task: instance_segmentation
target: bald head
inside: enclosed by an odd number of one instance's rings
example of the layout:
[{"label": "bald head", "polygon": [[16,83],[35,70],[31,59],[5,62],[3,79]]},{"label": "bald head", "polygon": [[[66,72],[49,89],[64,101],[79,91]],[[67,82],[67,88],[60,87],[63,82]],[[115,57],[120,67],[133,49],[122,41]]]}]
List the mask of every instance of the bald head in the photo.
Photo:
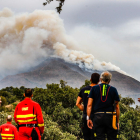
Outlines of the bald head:
[{"label": "bald head", "polygon": [[106,71],[102,73],[101,74],[100,79],[101,77],[101,82],[105,82],[105,83],[109,84],[110,80],[111,82],[112,74],[110,72]]},{"label": "bald head", "polygon": [[6,120],[9,122],[12,122],[12,116],[10,115],[8,115]]}]

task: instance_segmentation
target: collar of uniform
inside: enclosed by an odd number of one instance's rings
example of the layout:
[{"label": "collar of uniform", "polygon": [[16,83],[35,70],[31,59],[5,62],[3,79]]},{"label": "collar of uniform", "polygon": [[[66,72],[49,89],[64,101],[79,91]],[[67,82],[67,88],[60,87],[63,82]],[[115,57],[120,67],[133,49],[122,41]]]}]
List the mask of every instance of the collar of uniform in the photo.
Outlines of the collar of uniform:
[{"label": "collar of uniform", "polygon": [[91,87],[95,86],[97,84],[92,84],[94,83],[90,84]]},{"label": "collar of uniform", "polygon": [[11,122],[7,122],[7,124],[11,124]]},{"label": "collar of uniform", "polygon": [[27,97],[26,96],[25,100],[31,100],[31,98]]},{"label": "collar of uniform", "polygon": [[103,84],[105,84],[110,85],[108,83],[104,82],[100,83]]}]

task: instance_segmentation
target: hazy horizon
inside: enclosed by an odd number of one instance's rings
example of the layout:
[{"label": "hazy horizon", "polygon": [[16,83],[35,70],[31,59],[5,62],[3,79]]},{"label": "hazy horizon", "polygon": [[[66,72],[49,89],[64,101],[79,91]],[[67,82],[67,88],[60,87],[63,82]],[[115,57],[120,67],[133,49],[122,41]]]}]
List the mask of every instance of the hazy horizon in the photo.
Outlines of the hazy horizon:
[{"label": "hazy horizon", "polygon": [[[140,81],[140,67],[139,63],[140,57],[140,53],[139,40],[140,32],[139,28],[140,24],[140,17],[138,13],[140,12],[140,2],[136,0],[132,0],[126,1],[127,0],[119,1],[113,1],[109,0],[103,1],[92,1],[86,0],[88,1],[81,0],[81,2],[76,2],[72,0],[66,0],[65,5],[64,3],[63,9],[60,15],[59,15],[64,24],[64,30],[66,30],[66,34],[75,40],[77,44],[76,51],[81,51],[87,54],[91,54],[100,62],[104,61],[107,63],[109,62],[124,71],[128,74]],[[0,2],[0,6],[1,10],[0,14],[1,16],[2,8],[6,7],[10,8],[15,14],[13,15],[20,15],[26,13],[33,13],[34,10],[39,9],[44,10],[49,9],[55,10],[55,7],[58,6],[58,2],[53,2],[45,7],[41,4],[45,1],[30,1],[30,5],[27,0],[20,2],[16,0],[10,1],[5,0]],[[1,60],[2,68],[4,60]],[[7,72],[7,68],[2,70]],[[2,56],[6,55],[3,52]],[[2,57],[5,59],[7,58]]]}]

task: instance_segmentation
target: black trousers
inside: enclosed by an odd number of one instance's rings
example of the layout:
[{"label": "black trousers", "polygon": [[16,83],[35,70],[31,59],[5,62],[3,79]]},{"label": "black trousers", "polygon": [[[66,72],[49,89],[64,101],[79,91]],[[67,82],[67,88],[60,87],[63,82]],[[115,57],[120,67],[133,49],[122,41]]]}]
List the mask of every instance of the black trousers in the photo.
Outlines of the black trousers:
[{"label": "black trousers", "polygon": [[95,140],[94,137],[94,130],[93,129],[89,129],[87,125],[87,123],[86,116],[88,115],[83,115],[83,129],[82,127],[83,132],[84,140]]},{"label": "black trousers", "polygon": [[94,114],[93,121],[94,130],[96,134],[96,135],[95,139],[98,140],[105,140],[105,134],[107,135],[107,139],[110,140],[117,140],[118,138],[117,139],[118,130],[113,128],[112,125],[113,127],[112,122],[113,116],[112,114],[108,114],[102,113],[104,114]]}]

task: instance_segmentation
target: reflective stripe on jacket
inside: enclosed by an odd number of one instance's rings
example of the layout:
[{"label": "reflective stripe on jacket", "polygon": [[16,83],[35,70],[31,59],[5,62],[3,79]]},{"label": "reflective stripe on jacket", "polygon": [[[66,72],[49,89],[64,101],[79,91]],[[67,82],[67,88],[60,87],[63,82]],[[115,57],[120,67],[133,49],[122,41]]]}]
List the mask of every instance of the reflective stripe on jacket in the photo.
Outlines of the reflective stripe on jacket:
[{"label": "reflective stripe on jacket", "polygon": [[7,123],[0,126],[0,131],[2,140],[18,140],[18,133],[16,127],[9,122],[7,122]]},{"label": "reflective stripe on jacket", "polygon": [[17,105],[15,109],[14,116],[15,122],[19,124],[19,125],[24,124],[38,124],[40,132],[41,132],[41,135],[44,131],[44,122],[42,113],[41,108],[39,104],[33,101],[29,98],[26,97],[26,98]]}]

